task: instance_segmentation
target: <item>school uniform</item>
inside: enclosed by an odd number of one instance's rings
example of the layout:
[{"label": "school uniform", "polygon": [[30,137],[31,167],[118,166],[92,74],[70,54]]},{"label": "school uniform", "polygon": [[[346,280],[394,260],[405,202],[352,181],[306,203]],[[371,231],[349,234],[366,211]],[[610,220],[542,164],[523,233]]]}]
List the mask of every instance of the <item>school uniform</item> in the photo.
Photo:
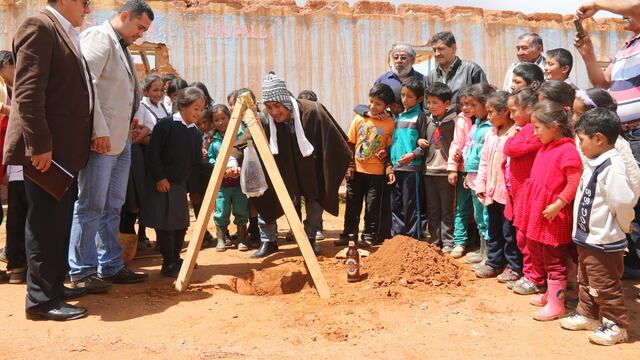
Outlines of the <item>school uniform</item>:
[{"label": "school uniform", "polygon": [[[123,208],[123,212],[136,212],[141,208],[144,203],[144,196],[146,184],[145,179],[145,161],[144,163],[146,145],[142,144],[132,144],[131,149],[131,165],[125,204]],[[171,115],[161,103],[153,106],[148,97],[143,97],[139,107],[134,117],[138,119],[138,124],[146,127],[152,131],[158,121]]]},{"label": "school uniform", "polygon": [[[156,229],[158,241],[165,264],[172,264],[178,261],[185,233],[190,221],[187,197],[187,179],[201,157],[201,142],[194,137],[191,130],[195,125],[184,122],[179,112],[170,117],[164,118],[157,123],[152,134],[150,143],[147,148],[146,165],[147,184],[145,195],[145,205],[141,210],[141,224]],[[157,192],[156,183],[163,179],[169,180],[170,188],[168,192]]]}]

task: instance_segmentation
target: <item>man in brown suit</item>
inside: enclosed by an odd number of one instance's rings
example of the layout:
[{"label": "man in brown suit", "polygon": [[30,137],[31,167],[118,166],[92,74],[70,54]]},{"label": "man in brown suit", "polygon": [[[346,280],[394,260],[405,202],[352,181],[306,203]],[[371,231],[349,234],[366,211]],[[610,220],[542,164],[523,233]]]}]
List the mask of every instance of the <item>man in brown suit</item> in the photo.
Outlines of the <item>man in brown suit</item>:
[{"label": "man in brown suit", "polygon": [[[92,127],[93,92],[90,73],[81,51],[78,31],[74,28],[81,26],[85,15],[89,13],[90,0],[49,0],[47,8],[40,13],[25,20],[18,29],[13,41],[13,54],[16,62],[15,67],[14,96],[4,150],[4,164],[32,166],[45,173],[54,161],[67,170],[75,174],[85,166],[89,155]],[[63,300],[77,294],[67,293],[63,284],[66,271],[67,255],[74,201],[77,195],[77,185],[75,181],[60,202],[25,176],[25,185],[28,207],[25,241],[28,262],[26,312],[28,318],[41,318],[55,320],[67,320],[79,318],[86,314],[86,309],[67,304]]]}]

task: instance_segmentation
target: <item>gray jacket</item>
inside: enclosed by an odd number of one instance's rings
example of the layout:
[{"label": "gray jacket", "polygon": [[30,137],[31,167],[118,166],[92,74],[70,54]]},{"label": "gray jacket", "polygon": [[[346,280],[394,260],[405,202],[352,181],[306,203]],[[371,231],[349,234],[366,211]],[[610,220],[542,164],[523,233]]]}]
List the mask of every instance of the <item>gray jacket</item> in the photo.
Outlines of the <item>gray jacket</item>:
[{"label": "gray jacket", "polygon": [[445,74],[440,66],[430,72],[426,80],[426,87],[436,82],[440,82],[444,83],[450,87],[453,93],[452,103],[458,103],[458,99],[460,91],[471,85],[479,83],[488,83],[487,78],[482,68],[477,64],[473,62],[459,59],[457,56],[456,59],[450,68],[445,79]]}]

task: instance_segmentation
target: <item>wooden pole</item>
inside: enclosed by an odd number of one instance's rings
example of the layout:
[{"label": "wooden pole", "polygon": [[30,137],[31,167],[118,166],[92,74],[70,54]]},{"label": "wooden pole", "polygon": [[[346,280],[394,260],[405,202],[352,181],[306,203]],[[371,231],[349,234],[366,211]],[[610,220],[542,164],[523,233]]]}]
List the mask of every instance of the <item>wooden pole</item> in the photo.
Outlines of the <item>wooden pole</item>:
[{"label": "wooden pole", "polygon": [[301,251],[305,262],[320,297],[324,299],[330,298],[331,294],[330,289],[320,269],[319,264],[295,209],[269,147],[261,125],[256,118],[253,111],[255,105],[247,92],[238,97],[228,128],[225,134],[218,159],[215,164],[203,202],[187,252],[186,258],[182,266],[175,286],[178,291],[184,291],[189,284],[194,265],[205,233],[207,220],[210,218],[222,180],[224,171],[229,157],[231,148],[234,144],[240,121],[243,117],[259,154],[264,164],[278,198],[293,232],[295,238]]},{"label": "wooden pole", "polygon": [[319,264],[293,204],[272,154],[261,126],[252,111],[246,111],[244,118],[245,123],[250,132],[256,148],[264,164],[272,184],[289,223],[295,239],[302,253],[305,262],[319,295],[323,299],[328,299],[331,295],[330,289],[320,269]]},{"label": "wooden pole", "polygon": [[216,203],[216,199],[223,179],[223,175],[226,169],[231,150],[236,140],[237,133],[241,122],[242,117],[246,109],[246,103],[238,99],[222,142],[221,149],[215,164],[203,201],[188,247],[186,256],[175,284],[175,288],[179,291],[184,291],[189,284],[196,261],[207,227],[208,222],[211,216]]}]

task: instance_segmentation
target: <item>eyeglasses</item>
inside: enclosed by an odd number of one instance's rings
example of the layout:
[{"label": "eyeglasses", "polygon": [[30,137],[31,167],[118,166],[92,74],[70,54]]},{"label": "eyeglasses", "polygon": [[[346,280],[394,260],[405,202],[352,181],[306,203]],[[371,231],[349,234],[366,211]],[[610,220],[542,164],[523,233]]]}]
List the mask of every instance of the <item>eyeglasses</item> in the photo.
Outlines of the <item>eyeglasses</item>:
[{"label": "eyeglasses", "polygon": [[83,0],[83,4],[84,8],[88,8],[92,3],[92,0]]}]

